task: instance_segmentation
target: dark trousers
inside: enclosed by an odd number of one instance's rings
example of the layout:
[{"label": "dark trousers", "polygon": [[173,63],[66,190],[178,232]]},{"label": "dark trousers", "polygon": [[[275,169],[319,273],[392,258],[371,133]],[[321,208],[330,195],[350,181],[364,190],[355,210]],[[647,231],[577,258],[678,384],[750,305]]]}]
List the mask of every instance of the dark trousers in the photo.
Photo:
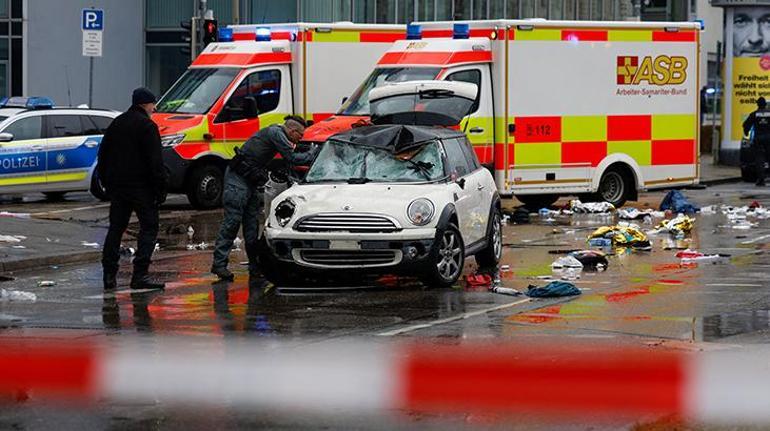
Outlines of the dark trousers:
[{"label": "dark trousers", "polygon": [[770,161],[770,139],[759,139],[755,138],[754,148],[755,146],[755,163],[757,182],[759,184],[765,182],[766,171],[765,168],[765,164]]},{"label": "dark trousers", "polygon": [[252,272],[257,270],[257,251],[259,236],[259,216],[263,202],[263,192],[249,185],[240,175],[235,173],[228,168],[225,174],[223,198],[224,215],[215,244],[212,267],[214,269],[220,269],[227,268],[229,260],[229,255],[241,225],[243,230],[245,250],[249,260],[249,268]]},{"label": "dark trousers", "polygon": [[104,274],[116,274],[119,268],[120,248],[123,234],[127,228],[132,212],[136,212],[139,222],[139,233],[137,239],[137,249],[133,260],[134,270],[134,276],[141,276],[147,274],[155,246],[159,228],[159,214],[155,194],[151,189],[118,189],[109,191],[111,202],[109,216],[109,229],[104,244],[102,258],[102,263]]}]

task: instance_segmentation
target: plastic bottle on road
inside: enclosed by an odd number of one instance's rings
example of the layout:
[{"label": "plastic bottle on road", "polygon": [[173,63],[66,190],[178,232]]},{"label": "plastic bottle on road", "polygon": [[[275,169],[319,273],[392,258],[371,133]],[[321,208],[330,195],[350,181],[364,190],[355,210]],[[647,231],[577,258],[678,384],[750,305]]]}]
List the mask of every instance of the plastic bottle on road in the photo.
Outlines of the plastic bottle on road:
[{"label": "plastic bottle on road", "polygon": [[522,294],[521,292],[517,290],[512,288],[502,287],[494,287],[489,290],[495,293],[513,296],[517,296]]}]

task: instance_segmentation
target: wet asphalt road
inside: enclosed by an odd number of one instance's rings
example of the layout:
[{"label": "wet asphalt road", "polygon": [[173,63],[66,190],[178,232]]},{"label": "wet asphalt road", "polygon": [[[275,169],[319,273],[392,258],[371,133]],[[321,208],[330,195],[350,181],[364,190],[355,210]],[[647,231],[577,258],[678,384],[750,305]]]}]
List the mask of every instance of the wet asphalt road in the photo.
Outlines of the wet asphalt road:
[{"label": "wet asphalt road", "polygon": [[[411,279],[388,279],[374,286],[342,286],[338,290],[284,289],[257,278],[249,280],[245,266],[237,264],[246,257],[236,253],[233,268],[237,275],[234,283],[218,283],[208,272],[211,251],[187,251],[188,236],[179,228],[167,226],[153,270],[169,284],[165,292],[131,292],[127,287],[130,267],[127,261],[120,276],[123,287],[116,294],[102,294],[100,267],[96,264],[47,269],[17,275],[17,279],[0,283],[1,288],[34,292],[38,298],[35,303],[0,303],[0,323],[4,336],[116,339],[135,334],[185,335],[292,340],[306,344],[352,337],[383,341],[394,337],[425,342],[491,339],[518,341],[532,340],[597,342],[691,351],[770,342],[770,281],[766,271],[770,266],[770,220],[758,220],[758,226],[749,230],[733,229],[723,215],[698,215],[694,232],[684,241],[676,241],[666,234],[651,236],[653,251],[620,252],[611,257],[607,272],[586,273],[575,283],[584,293],[576,298],[539,300],[488,293],[486,287],[473,287],[464,282],[451,289],[427,289]],[[269,413],[253,416],[225,409],[204,414],[168,410],[158,405],[100,405],[95,411],[77,412],[41,409],[33,400],[0,410],[0,426],[34,429],[57,423],[63,427],[111,429],[184,427],[201,428],[257,427],[274,428],[357,428],[501,426],[520,427],[519,421],[488,422],[471,417],[401,417],[372,422],[363,417],[321,418]],[[535,216],[531,225],[507,225],[504,232],[505,252],[502,263],[510,268],[498,273],[502,285],[525,291],[528,284],[544,284],[557,250],[584,248],[586,236],[595,228],[612,222],[604,216],[581,215],[545,221]],[[748,205],[753,199],[770,206],[770,191],[739,183],[685,192],[696,204]],[[732,255],[728,264],[682,268],[674,255],[682,247]],[[218,214],[214,212],[190,219],[197,232],[193,242],[213,242]],[[663,193],[648,193],[638,205],[657,205]],[[99,208],[76,211],[78,217],[99,217]],[[48,204],[27,202],[28,212],[45,211]],[[535,421],[523,428],[550,428],[547,422]],[[466,275],[478,271],[472,258],[466,264]],[[42,280],[56,281],[55,287],[37,287]],[[634,424],[623,422],[608,427],[626,427]],[[80,209],[78,200],[65,204]]]}]

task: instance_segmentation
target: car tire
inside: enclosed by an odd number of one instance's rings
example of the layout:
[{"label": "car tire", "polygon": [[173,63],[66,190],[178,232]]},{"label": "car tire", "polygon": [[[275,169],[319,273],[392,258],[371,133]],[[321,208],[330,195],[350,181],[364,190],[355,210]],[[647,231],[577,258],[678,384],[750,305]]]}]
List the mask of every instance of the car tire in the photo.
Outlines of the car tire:
[{"label": "car tire", "polygon": [[559,195],[547,194],[539,194],[535,195],[515,195],[516,199],[523,203],[526,208],[532,211],[536,211],[540,209],[549,207],[559,199]]},{"label": "car tire", "polygon": [[602,201],[610,203],[617,208],[621,207],[625,204],[629,197],[633,186],[633,182],[628,176],[627,172],[619,168],[613,167],[609,167],[603,174],[600,180],[599,187],[597,193],[597,201]]},{"label": "car tire", "polygon": [[64,200],[64,196],[65,196],[67,192],[45,192],[43,193],[45,196],[47,201],[54,202],[60,202]]},{"label": "car tire", "polygon": [[194,169],[188,180],[186,189],[186,194],[192,206],[196,209],[211,209],[221,206],[224,184],[224,174],[220,168],[211,164],[200,166]]},{"label": "car tire", "polygon": [[96,171],[95,170],[91,178],[91,182],[90,193],[97,199],[104,202],[109,201],[109,197],[107,193],[106,189],[102,184],[100,180]]},{"label": "car tire", "polygon": [[487,246],[474,256],[479,266],[483,268],[493,268],[497,266],[502,256],[503,243],[502,238],[502,218],[499,210],[495,209],[492,215],[490,228],[487,239]]},{"label": "car tire", "polygon": [[464,242],[461,233],[455,224],[449,224],[438,236],[438,243],[434,245],[429,264],[429,268],[422,278],[423,283],[430,287],[447,288],[453,286],[457,281],[462,273],[465,260]]}]

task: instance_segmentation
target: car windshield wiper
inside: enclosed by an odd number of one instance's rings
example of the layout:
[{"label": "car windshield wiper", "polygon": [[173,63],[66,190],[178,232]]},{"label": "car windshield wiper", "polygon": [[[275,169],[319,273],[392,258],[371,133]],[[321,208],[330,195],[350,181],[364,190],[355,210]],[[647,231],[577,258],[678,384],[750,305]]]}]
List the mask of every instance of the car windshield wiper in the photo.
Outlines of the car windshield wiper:
[{"label": "car windshield wiper", "polygon": [[430,174],[430,170],[434,167],[434,164],[429,162],[419,161],[416,162],[410,159],[401,159],[410,164],[411,167],[418,171],[424,176],[426,180],[431,180]]},{"label": "car windshield wiper", "polygon": [[352,178],[348,178],[347,183],[350,184],[363,184],[373,181],[369,178],[363,177],[350,177]]}]

